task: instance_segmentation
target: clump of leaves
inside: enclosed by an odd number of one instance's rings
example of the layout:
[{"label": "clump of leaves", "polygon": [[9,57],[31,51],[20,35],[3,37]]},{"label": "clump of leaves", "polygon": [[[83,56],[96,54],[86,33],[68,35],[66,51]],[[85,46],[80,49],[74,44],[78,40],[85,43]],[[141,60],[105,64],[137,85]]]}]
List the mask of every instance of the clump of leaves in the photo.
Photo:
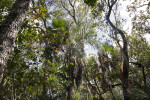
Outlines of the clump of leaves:
[{"label": "clump of leaves", "polygon": [[52,25],[54,28],[58,28],[64,31],[67,30],[68,30],[68,26],[65,20],[61,19],[53,19],[52,24]]},{"label": "clump of leaves", "polygon": [[84,0],[84,4],[85,3],[89,6],[94,7],[96,4],[98,0]]},{"label": "clump of leaves", "polygon": [[101,18],[102,16],[102,11],[104,11],[104,5],[100,3],[97,3],[93,9],[92,12],[93,17],[95,18],[99,16],[99,14]]}]

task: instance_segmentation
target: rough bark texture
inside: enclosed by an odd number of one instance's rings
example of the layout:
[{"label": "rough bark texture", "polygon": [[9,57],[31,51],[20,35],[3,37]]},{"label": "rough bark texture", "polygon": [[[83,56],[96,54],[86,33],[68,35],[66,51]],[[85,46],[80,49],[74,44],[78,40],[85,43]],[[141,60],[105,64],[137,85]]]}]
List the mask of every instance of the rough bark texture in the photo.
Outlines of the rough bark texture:
[{"label": "rough bark texture", "polygon": [[24,19],[29,8],[29,7],[31,0],[16,0],[16,1],[13,6],[9,14],[4,22],[0,27],[0,84],[3,76],[3,71],[4,71],[7,64],[8,58],[9,60],[9,55],[11,51],[13,45],[17,36],[18,32],[19,31]]},{"label": "rough bark texture", "polygon": [[71,83],[69,87],[68,88],[68,93],[67,100],[75,100],[75,93],[74,89],[75,91],[74,83]]},{"label": "rough bark texture", "polygon": [[[75,100],[75,87],[74,82],[75,80],[74,75],[73,71],[74,72],[73,66],[71,64],[70,66],[68,62],[69,68],[68,72],[69,70],[69,76],[70,84],[67,89],[68,94],[67,99],[68,100]],[[69,62],[73,62],[73,61],[70,57],[69,55],[68,59],[69,57]]]},{"label": "rough bark texture", "polygon": [[123,31],[119,29],[115,26],[114,25],[110,20],[109,18],[112,10],[113,5],[118,1],[116,0],[115,1],[111,1],[111,3],[109,0],[108,5],[109,9],[108,13],[106,17],[107,21],[112,28],[116,33],[117,35],[118,33],[121,37],[123,41],[123,48],[120,48],[122,53],[124,53],[120,56],[122,56],[122,64],[120,72],[121,76],[122,85],[123,89],[124,100],[130,100],[129,89],[129,82],[128,78],[129,74],[129,61],[128,52],[128,48],[127,39]]}]

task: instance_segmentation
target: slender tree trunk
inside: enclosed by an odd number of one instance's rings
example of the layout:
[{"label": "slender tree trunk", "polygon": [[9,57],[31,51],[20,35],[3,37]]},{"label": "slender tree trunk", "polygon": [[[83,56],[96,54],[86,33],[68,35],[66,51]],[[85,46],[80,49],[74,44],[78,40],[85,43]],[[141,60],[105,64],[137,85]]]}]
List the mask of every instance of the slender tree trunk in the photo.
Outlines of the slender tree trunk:
[{"label": "slender tree trunk", "polygon": [[[43,100],[47,100],[47,94],[46,83],[44,81],[43,85],[42,98]],[[44,80],[45,80],[45,79],[44,78]]]},{"label": "slender tree trunk", "polygon": [[146,78],[145,69],[143,65],[141,65],[142,67],[143,79],[145,87],[147,85]]},{"label": "slender tree trunk", "polygon": [[108,13],[106,17],[107,21],[112,28],[115,32],[116,36],[118,33],[121,37],[123,41],[123,49],[122,47],[120,48],[122,53],[122,63],[120,72],[122,84],[124,99],[125,100],[130,100],[129,89],[129,82],[128,78],[129,74],[129,63],[128,50],[128,46],[127,39],[123,31],[119,29],[115,26],[114,25],[110,20],[109,18],[111,14],[112,9],[114,5],[117,1],[117,0],[112,1],[112,0],[110,1],[108,0],[108,5],[109,9]]},{"label": "slender tree trunk", "polygon": [[129,91],[129,82],[128,78],[129,74],[129,60],[128,56],[127,45],[125,50],[123,47],[122,51],[123,53],[122,57],[123,55],[122,64],[120,70],[120,74],[121,78],[120,76],[122,83],[124,97],[124,100],[130,100]]},{"label": "slender tree trunk", "polygon": [[0,84],[3,77],[3,72],[7,64],[8,58],[9,60],[9,55],[10,53],[16,38],[19,30],[20,30],[22,24],[25,18],[27,11],[28,11],[31,0],[16,0],[16,1],[13,6],[9,14],[4,22],[0,27]]}]

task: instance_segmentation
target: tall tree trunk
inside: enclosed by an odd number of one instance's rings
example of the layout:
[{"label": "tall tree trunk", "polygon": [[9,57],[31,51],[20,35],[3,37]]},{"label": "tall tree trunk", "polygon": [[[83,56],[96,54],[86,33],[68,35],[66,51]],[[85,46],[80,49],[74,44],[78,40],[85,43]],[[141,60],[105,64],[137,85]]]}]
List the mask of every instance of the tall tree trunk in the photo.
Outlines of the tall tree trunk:
[{"label": "tall tree trunk", "polygon": [[74,89],[75,91],[74,83],[71,83],[69,87],[68,88],[68,95],[67,100],[75,100],[75,93]]},{"label": "tall tree trunk", "polygon": [[16,1],[13,6],[9,14],[4,22],[0,27],[0,84],[3,77],[3,71],[4,71],[7,64],[8,58],[9,60],[9,55],[10,53],[16,38],[19,30],[20,30],[22,24],[25,18],[27,11],[28,11],[31,0],[16,0]]},{"label": "tall tree trunk", "polygon": [[127,39],[123,31],[119,29],[115,26],[114,25],[110,20],[109,18],[112,10],[112,8],[117,1],[118,0],[111,1],[111,2],[108,0],[108,5],[109,9],[108,13],[106,17],[107,21],[112,28],[115,32],[115,34],[119,34],[121,37],[123,41],[123,48],[120,48],[122,53],[122,63],[120,72],[121,76],[122,86],[123,90],[124,100],[130,100],[129,89],[129,82],[128,78],[129,74],[129,61],[128,52],[128,48]]}]

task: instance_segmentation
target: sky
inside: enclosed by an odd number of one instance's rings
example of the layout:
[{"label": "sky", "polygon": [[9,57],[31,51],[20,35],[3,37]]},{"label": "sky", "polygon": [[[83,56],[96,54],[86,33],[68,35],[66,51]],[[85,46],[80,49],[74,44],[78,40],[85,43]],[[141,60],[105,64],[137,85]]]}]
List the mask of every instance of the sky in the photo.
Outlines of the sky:
[{"label": "sky", "polygon": [[[121,4],[118,9],[118,10],[120,13],[121,18],[126,19],[127,19],[126,24],[123,25],[123,30],[129,31],[130,29],[131,31],[131,27],[128,26],[131,26],[131,18],[129,18],[129,14],[126,10],[127,5],[128,5],[132,2],[128,0],[126,2],[126,3],[122,1],[120,2]],[[93,47],[89,45],[85,45],[85,52],[87,55],[88,58],[91,54],[97,54],[98,50],[94,49]],[[99,35],[100,39],[103,33],[104,35],[105,33],[106,37],[104,38],[111,39],[108,35],[106,35],[106,33],[102,32],[101,34],[100,30],[98,34],[100,34],[101,35],[100,37]],[[113,14],[111,14],[110,19],[112,22],[114,19],[114,18]]]},{"label": "sky", "polygon": [[[118,9],[119,13],[120,13],[120,17],[124,19],[126,19],[126,20],[123,24],[122,22],[123,26],[124,27],[122,27],[124,31],[125,31],[130,34],[131,33],[132,25],[132,21],[131,23],[132,17],[132,15],[130,18],[129,14],[130,14],[127,10],[127,6],[130,5],[131,5],[131,3],[135,0],[120,0],[119,4],[120,3],[121,4]],[[91,54],[96,54],[98,51],[91,46],[89,45],[85,45],[85,51],[87,55],[88,58]],[[144,37],[146,38],[149,43],[150,43],[150,34],[146,34]],[[114,19],[113,15],[111,14],[110,18],[113,22]],[[142,7],[141,9],[140,7],[140,11],[142,9],[143,10],[147,7]],[[147,2],[143,2],[140,4],[144,4]],[[111,39],[109,38],[111,37],[107,36],[108,39]]]}]

